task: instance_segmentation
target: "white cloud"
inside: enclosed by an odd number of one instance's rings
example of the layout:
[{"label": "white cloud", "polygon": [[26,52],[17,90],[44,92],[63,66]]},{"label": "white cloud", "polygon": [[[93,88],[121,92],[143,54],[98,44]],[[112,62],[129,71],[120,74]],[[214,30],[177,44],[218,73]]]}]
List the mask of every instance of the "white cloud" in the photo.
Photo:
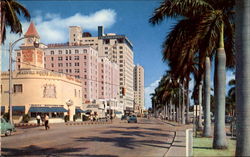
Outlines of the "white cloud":
[{"label": "white cloud", "polygon": [[150,94],[153,93],[154,93],[154,89],[158,86],[160,79],[157,80],[152,83],[147,87],[145,89],[145,108],[147,108],[147,109],[152,106],[151,102],[151,98]]}]

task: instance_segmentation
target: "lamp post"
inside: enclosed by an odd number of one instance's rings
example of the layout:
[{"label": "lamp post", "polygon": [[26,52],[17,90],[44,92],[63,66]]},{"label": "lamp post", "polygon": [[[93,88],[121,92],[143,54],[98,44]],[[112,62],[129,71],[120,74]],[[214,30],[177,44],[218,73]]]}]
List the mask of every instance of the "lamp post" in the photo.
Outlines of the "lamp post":
[{"label": "lamp post", "polygon": [[[9,120],[11,124],[13,124],[12,111],[12,95],[13,91],[12,84],[12,62],[13,64],[12,55],[12,50],[13,48],[16,44],[18,42],[21,40],[25,39],[26,38],[30,38],[28,37],[22,37],[20,38],[14,42],[12,43],[11,41],[9,44]],[[38,48],[39,47],[39,43],[37,41],[33,41],[35,42],[33,43],[35,48]]]}]

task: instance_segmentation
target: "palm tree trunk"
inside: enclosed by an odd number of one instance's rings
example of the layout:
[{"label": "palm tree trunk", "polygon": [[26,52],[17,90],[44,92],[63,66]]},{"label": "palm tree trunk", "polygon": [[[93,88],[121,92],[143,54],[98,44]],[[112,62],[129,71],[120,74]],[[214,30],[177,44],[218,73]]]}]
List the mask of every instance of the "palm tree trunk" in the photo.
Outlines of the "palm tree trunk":
[{"label": "palm tree trunk", "polygon": [[222,22],[221,27],[219,48],[217,50],[215,60],[215,67],[214,82],[215,108],[216,106],[215,113],[215,124],[214,131],[213,148],[218,149],[226,149],[227,147],[226,135],[225,130],[225,96],[226,76],[226,57],[224,47],[224,39],[223,35],[224,31],[224,25]]},{"label": "palm tree trunk", "polygon": [[210,88],[211,90],[210,83],[210,58],[208,57],[206,57],[205,65],[205,69],[204,86],[204,103],[205,108],[204,121],[204,125],[203,136],[206,137],[211,137],[212,133],[211,135],[211,122],[210,105]]},{"label": "palm tree trunk", "polygon": [[198,98],[199,112],[199,116],[198,119],[199,117],[198,124],[198,130],[202,130],[202,104],[201,106],[202,102],[202,81],[200,81],[199,88],[199,93],[197,94],[199,94]]},{"label": "palm tree trunk", "polygon": [[181,85],[179,85],[179,96],[178,109],[178,121],[180,124],[181,120]]},{"label": "palm tree trunk", "polygon": [[[182,88],[182,110],[181,113],[182,114],[181,117],[182,117],[182,124],[185,124],[185,88],[184,88],[184,83],[183,83],[183,88]],[[184,81],[183,81],[184,82]]]},{"label": "palm tree trunk", "polygon": [[165,120],[169,119],[168,118],[168,105],[166,101],[165,108],[166,106],[165,110],[166,114]]},{"label": "palm tree trunk", "polygon": [[249,35],[250,29],[249,17],[250,11],[250,5],[249,0],[237,0],[236,3],[236,43],[237,47],[236,60],[236,100],[237,132],[236,156],[250,156],[250,151],[249,147],[250,143],[250,83],[249,85],[250,79],[249,63],[250,59],[250,46],[249,48],[250,39]]},{"label": "palm tree trunk", "polygon": [[186,124],[188,124],[190,122],[189,117],[189,78],[187,78],[187,90],[186,103]]},{"label": "palm tree trunk", "polygon": [[170,97],[170,121],[174,120],[173,119],[172,114],[172,99]]},{"label": "palm tree trunk", "polygon": [[175,110],[175,105],[173,105],[173,121],[177,120],[174,118],[176,118],[175,113],[176,115]]}]

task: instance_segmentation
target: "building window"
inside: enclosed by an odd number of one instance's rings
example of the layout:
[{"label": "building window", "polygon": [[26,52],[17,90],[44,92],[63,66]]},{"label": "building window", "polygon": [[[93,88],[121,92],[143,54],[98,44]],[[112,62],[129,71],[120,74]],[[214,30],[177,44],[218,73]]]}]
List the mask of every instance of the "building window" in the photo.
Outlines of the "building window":
[{"label": "building window", "polygon": [[73,72],[71,71],[73,70],[69,69],[69,73]]},{"label": "building window", "polygon": [[68,63],[66,63],[66,67],[68,67]]},{"label": "building window", "polygon": [[60,53],[58,54],[62,54],[62,50],[57,51]]},{"label": "building window", "polygon": [[71,56],[69,56],[69,60],[71,60]]},{"label": "building window", "polygon": [[69,67],[71,67],[71,63],[69,63]]},{"label": "building window", "polygon": [[66,73],[68,73],[68,69],[66,69]]},{"label": "building window", "polygon": [[63,69],[59,69],[58,73],[59,71],[59,73],[63,73]]},{"label": "building window", "polygon": [[75,73],[79,73],[80,72],[79,69],[75,69]]},{"label": "building window", "polygon": [[83,49],[83,53],[87,53],[87,49]]},{"label": "building window", "polygon": [[53,59],[55,58],[51,57],[51,61],[55,60]]},{"label": "building window", "polygon": [[76,61],[75,66],[79,66],[79,62],[77,62]]},{"label": "building window", "polygon": [[68,50],[66,50],[66,54],[68,54]]},{"label": "building window", "polygon": [[22,93],[22,84],[14,84],[14,93]]},{"label": "building window", "polygon": [[58,57],[58,60],[61,61],[62,59],[62,57]]},{"label": "building window", "polygon": [[63,67],[63,63],[58,63],[58,67]]},{"label": "building window", "polygon": [[71,50],[69,50],[69,54],[71,54]]},{"label": "building window", "polygon": [[75,50],[75,54],[79,54],[79,50]]},{"label": "building window", "polygon": [[51,51],[51,55],[54,55],[54,51]]},{"label": "building window", "polygon": [[52,62],[51,67],[54,67],[54,64]]},{"label": "building window", "polygon": [[66,56],[66,60],[68,60],[68,56]]},{"label": "building window", "polygon": [[123,56],[121,55],[118,57],[123,58]]},{"label": "building window", "polygon": [[79,60],[79,56],[75,56],[74,58],[75,60]]},{"label": "building window", "polygon": [[123,51],[119,51],[121,55],[122,53],[123,55]]},{"label": "building window", "polygon": [[87,59],[87,56],[84,56],[84,59]]},{"label": "building window", "polygon": [[120,45],[119,49],[123,49],[122,45],[121,47]]},{"label": "building window", "polygon": [[84,79],[87,79],[87,75],[84,75]]},{"label": "building window", "polygon": [[108,54],[107,50],[105,53],[106,54]]},{"label": "building window", "polygon": [[108,50],[108,47],[105,47],[105,50]]},{"label": "building window", "polygon": [[19,53],[18,51],[17,56],[21,56],[20,51]]}]

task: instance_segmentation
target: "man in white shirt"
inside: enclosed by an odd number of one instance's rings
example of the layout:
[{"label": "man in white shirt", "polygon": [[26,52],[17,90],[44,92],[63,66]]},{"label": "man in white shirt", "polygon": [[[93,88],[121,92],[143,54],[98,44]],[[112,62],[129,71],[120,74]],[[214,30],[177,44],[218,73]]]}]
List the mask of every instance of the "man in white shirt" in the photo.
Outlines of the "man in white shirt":
[{"label": "man in white shirt", "polygon": [[37,124],[40,125],[41,118],[39,114],[38,114],[36,118],[37,120]]}]

